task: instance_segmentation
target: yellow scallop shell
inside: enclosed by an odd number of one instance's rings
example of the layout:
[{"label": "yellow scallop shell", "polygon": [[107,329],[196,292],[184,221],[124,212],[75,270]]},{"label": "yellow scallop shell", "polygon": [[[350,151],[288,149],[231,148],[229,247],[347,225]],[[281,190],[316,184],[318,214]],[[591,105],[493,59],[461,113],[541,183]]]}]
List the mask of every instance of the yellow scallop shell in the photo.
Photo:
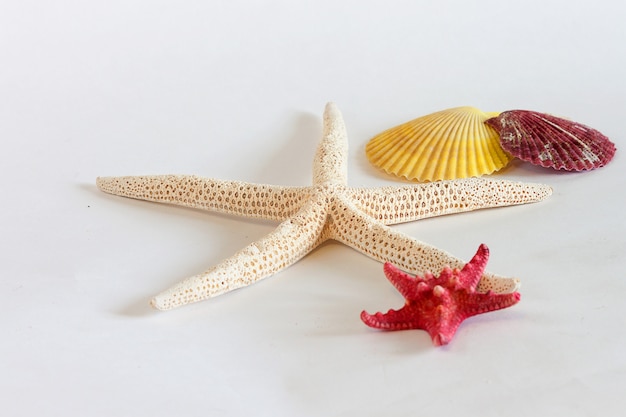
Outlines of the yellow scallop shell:
[{"label": "yellow scallop shell", "polygon": [[506,166],[512,158],[500,145],[498,132],[483,122],[499,113],[486,113],[472,107],[459,107],[433,113],[410,121],[380,133],[369,141],[366,146],[366,155],[371,163],[389,173],[412,180],[427,181],[473,177],[494,172]]}]

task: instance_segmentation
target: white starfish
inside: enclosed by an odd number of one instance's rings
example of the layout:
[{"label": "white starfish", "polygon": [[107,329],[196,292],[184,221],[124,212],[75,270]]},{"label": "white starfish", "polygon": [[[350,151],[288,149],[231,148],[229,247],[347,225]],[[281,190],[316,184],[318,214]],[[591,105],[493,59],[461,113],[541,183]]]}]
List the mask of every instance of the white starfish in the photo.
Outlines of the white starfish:
[{"label": "white starfish", "polygon": [[[169,309],[215,296],[253,283],[291,265],[328,239],[340,241],[381,262],[390,262],[411,273],[441,270],[444,266],[461,267],[465,263],[445,252],[386,226],[430,217],[491,207],[504,206],[540,201],[551,194],[551,188],[545,185],[475,178],[410,185],[369,188],[347,187],[347,137],[343,120],[336,106],[330,102],[325,108],[323,136],[313,163],[313,182],[311,186],[291,187],[212,179],[195,176],[159,176],[99,177],[96,185],[105,192],[121,196],[243,216],[282,221],[274,231],[201,274],[190,277],[152,299],[152,305],[159,309]],[[519,280],[497,276],[487,272],[483,276],[479,287],[480,291],[509,292],[517,288]]]}]

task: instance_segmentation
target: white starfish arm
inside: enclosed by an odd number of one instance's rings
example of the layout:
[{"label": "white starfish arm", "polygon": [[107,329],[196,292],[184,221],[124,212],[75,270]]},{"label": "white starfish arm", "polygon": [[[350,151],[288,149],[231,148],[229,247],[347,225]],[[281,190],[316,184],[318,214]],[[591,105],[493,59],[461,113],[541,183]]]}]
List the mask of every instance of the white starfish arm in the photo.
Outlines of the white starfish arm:
[{"label": "white starfish arm", "polygon": [[273,274],[291,265],[311,251],[325,239],[322,233],[325,223],[326,215],[323,205],[317,204],[317,201],[311,201],[297,214],[282,223],[271,233],[265,237],[249,245],[234,255],[203,273],[189,278],[156,296],[151,302],[154,307],[162,310],[166,310],[219,295],[232,290],[249,285]]},{"label": "white starfish arm", "polygon": [[348,146],[347,135],[345,125],[341,114],[337,107],[334,103],[328,103],[325,108],[324,115],[323,136],[316,153],[313,164],[313,185],[334,184],[347,185],[347,164]]},{"label": "white starfish arm", "polygon": [[283,220],[296,213],[310,196],[309,187],[288,187],[248,183],[237,181],[226,181],[195,176],[177,175],[100,177],[95,182],[102,191],[115,195],[155,202],[166,203],[205,210],[238,215],[248,217]]},{"label": "white starfish arm", "polygon": [[[384,262],[389,262],[412,274],[422,274],[427,271],[437,273],[447,266],[454,268],[462,268],[465,263],[460,259],[431,245],[424,243],[372,219],[347,200],[343,199],[335,204],[335,208],[332,212],[335,225],[332,229],[332,237],[348,245],[374,259]],[[500,277],[485,271],[478,287],[479,292],[489,290],[500,293],[512,292],[519,287],[519,281],[515,279]]]},{"label": "white starfish arm", "polygon": [[359,209],[378,220],[384,224],[394,224],[447,214],[457,213],[492,207],[499,207],[537,202],[543,200],[552,194],[552,188],[543,184],[527,183],[511,181],[476,178],[459,180],[441,181],[397,187],[392,186],[372,189],[356,188],[348,188],[348,195]]}]

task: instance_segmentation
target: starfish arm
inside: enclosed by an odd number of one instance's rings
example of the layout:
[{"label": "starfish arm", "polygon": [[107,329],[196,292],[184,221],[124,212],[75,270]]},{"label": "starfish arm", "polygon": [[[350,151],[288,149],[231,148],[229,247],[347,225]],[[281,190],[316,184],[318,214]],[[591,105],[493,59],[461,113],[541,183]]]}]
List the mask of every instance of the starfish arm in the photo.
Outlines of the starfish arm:
[{"label": "starfish arm", "polygon": [[457,296],[465,299],[457,304],[463,307],[460,307],[463,317],[469,317],[506,308],[516,304],[521,298],[520,293],[516,292],[506,294],[480,293],[475,292]]},{"label": "starfish arm", "polygon": [[370,314],[362,310],[361,319],[367,326],[374,328],[388,330],[424,329],[424,326],[418,316],[417,318],[406,304],[405,306],[398,310],[390,310],[386,313],[378,312],[374,314]]},{"label": "starfish arm", "polygon": [[[421,274],[432,271],[439,271],[448,266],[452,268],[462,268],[465,263],[461,260],[444,251],[406,235],[372,219],[348,201],[342,199],[337,201],[332,212],[333,220],[330,237],[342,242],[372,258],[384,263],[389,262],[412,274]],[[501,277],[485,271],[476,290],[485,292],[490,290],[496,293],[506,293],[514,291],[520,286],[517,279]]]},{"label": "starfish arm", "polygon": [[446,313],[445,309],[440,306],[440,310],[435,311],[434,314],[437,314],[439,318],[435,320],[430,321],[424,325],[424,329],[428,332],[435,346],[442,346],[448,344],[452,339],[463,321],[463,319],[459,316],[454,316],[450,317],[450,315]]},{"label": "starfish arm", "polygon": [[475,291],[475,290],[479,283],[482,275],[483,274],[489,259],[489,249],[485,244],[481,244],[472,259],[458,273],[459,285],[471,291]]},{"label": "starfish arm", "polygon": [[479,209],[523,204],[541,201],[551,195],[552,189],[548,185],[540,184],[478,178],[469,179],[441,181],[397,187],[393,186],[370,189],[358,188],[349,188],[348,194],[357,207],[374,218],[385,224],[395,224],[448,214],[471,211]]},{"label": "starfish arm", "polygon": [[404,272],[391,263],[387,262],[384,265],[383,270],[385,275],[392,285],[402,294],[405,299],[410,300],[418,298],[420,291],[420,283],[423,287],[425,280],[434,278],[429,274],[426,275],[424,279],[417,276],[412,276]]},{"label": "starfish arm", "polygon": [[250,217],[278,220],[284,220],[298,211],[310,195],[309,187],[288,187],[248,183],[237,181],[226,181],[195,176],[177,175],[100,177],[95,182],[102,191],[115,195],[155,202],[166,203],[205,210]]},{"label": "starfish arm", "polygon": [[219,295],[241,287],[247,286],[273,274],[291,265],[311,251],[324,240],[323,232],[326,216],[324,208],[313,201],[303,208],[298,214],[283,222],[271,233],[265,237],[251,244],[216,266],[201,274],[190,277],[177,285],[157,295],[152,301],[152,305],[157,309],[166,310]]},{"label": "starfish arm", "polygon": [[348,146],[346,128],[341,114],[337,107],[334,103],[328,103],[325,108],[323,119],[324,119],[323,136],[316,153],[313,164],[313,184],[317,186],[327,184],[347,184],[347,166]]}]

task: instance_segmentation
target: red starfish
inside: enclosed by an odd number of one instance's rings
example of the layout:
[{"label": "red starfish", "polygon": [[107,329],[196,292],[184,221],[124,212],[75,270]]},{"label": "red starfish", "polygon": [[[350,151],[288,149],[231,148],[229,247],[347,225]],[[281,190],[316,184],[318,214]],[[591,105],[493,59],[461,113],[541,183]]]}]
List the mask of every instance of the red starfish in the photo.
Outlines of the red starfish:
[{"label": "red starfish", "polygon": [[487,245],[481,244],[471,261],[464,266],[462,270],[445,267],[438,278],[428,272],[422,277],[412,277],[388,262],[384,266],[385,275],[406,299],[405,305],[399,310],[390,310],[385,314],[379,312],[372,315],[363,310],[361,318],[365,324],[371,327],[388,330],[422,329],[428,332],[436,346],[445,345],[451,340],[462,321],[471,316],[512,306],[520,300],[520,294],[516,292],[506,294],[482,293],[475,292],[488,260],[489,252]]}]

